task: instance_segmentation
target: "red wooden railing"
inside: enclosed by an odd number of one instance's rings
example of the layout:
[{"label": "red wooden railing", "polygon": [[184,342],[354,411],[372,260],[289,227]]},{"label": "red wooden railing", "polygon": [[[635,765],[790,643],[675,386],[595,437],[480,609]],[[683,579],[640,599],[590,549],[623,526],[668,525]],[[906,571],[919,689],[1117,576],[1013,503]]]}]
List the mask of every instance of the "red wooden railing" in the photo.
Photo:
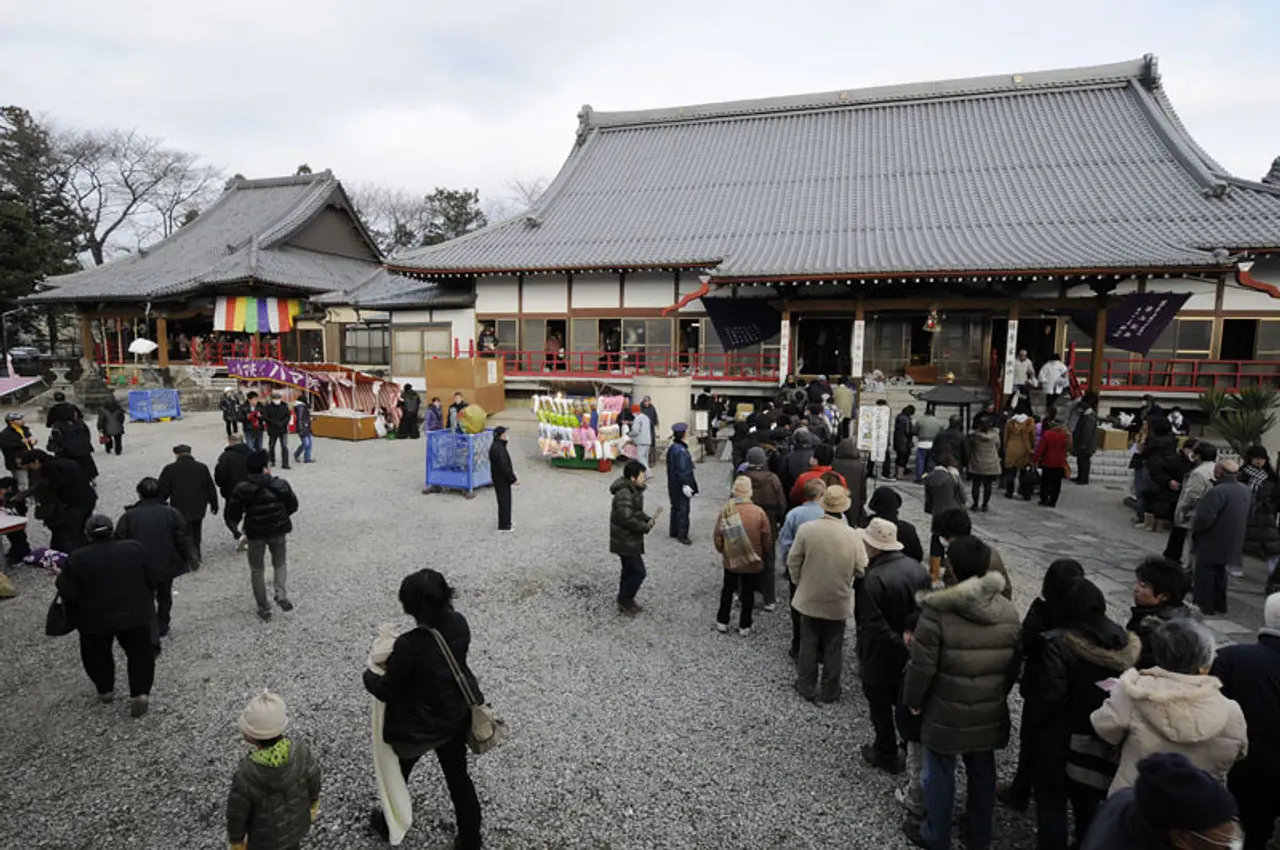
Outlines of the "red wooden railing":
[{"label": "red wooden railing", "polygon": [[[1100,391],[1125,389],[1129,391],[1152,392],[1200,392],[1207,389],[1234,390],[1261,387],[1280,388],[1280,361],[1187,359],[1164,359],[1106,358],[1100,384]],[[1077,364],[1074,371],[1082,384],[1089,384],[1091,364],[1085,362]]]},{"label": "red wooden railing", "polygon": [[552,353],[537,351],[498,351],[492,355],[503,360],[506,376],[554,376],[608,379],[642,374],[675,376],[686,375],[718,381],[777,381],[779,377],[780,355],[776,353],[754,353],[604,352],[600,351]]},{"label": "red wooden railing", "polygon": [[[193,365],[225,365],[226,359],[249,358],[283,359],[283,344],[280,339],[268,340],[259,340],[256,345],[250,340],[217,343],[201,342],[192,346],[190,360]],[[127,351],[127,346],[123,346],[113,340],[108,340],[105,344],[100,342],[94,344],[94,358],[96,363],[103,365],[131,365],[135,357]],[[170,362],[184,362],[171,347]],[[149,358],[139,358],[147,363],[155,358],[154,352]]]}]

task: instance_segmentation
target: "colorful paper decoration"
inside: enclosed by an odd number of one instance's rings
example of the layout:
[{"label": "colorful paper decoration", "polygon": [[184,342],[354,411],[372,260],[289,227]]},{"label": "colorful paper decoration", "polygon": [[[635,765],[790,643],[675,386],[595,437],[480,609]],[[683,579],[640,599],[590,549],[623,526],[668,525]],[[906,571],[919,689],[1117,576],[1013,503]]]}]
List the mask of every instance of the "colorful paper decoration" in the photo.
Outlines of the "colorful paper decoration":
[{"label": "colorful paper decoration", "polygon": [[233,296],[219,296],[216,301],[214,330],[226,332],[265,333],[283,333],[292,330],[294,317],[303,309],[301,299],[285,299],[273,297]]}]

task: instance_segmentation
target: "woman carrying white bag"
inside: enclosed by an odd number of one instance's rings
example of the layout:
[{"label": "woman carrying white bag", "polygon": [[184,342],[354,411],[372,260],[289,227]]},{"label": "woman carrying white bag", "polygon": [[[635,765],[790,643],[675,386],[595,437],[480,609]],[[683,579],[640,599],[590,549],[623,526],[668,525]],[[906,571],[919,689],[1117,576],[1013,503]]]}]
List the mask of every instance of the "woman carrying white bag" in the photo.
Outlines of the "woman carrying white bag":
[{"label": "woman carrying white bag", "polygon": [[417,626],[394,639],[389,657],[383,654],[390,632],[385,626],[369,661],[385,658],[385,673],[368,668],[364,673],[364,686],[386,709],[380,725],[378,706],[374,706],[375,762],[381,805],[371,813],[370,826],[384,839],[398,845],[411,823],[411,803],[405,784],[418,759],[434,751],[440,764],[454,806],[457,825],[456,850],[478,850],[482,847],[480,802],[467,768],[468,736],[475,737],[473,713],[487,713],[479,686],[466,664],[471,634],[466,619],[452,608],[453,591],[439,571],[424,569],[404,578],[398,595],[405,612],[415,619]]}]

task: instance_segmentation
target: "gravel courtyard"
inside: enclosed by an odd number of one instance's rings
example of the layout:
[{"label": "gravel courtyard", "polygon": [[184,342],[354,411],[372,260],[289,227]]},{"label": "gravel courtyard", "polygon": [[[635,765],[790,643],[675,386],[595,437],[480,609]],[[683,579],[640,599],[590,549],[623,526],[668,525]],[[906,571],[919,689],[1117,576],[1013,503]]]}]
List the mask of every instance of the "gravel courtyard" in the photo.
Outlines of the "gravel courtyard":
[{"label": "gravel courtyard", "polygon": [[[760,614],[751,638],[718,634],[712,624],[721,571],[710,541],[715,512],[727,490],[727,465],[708,462],[697,470],[705,494],[694,501],[692,549],[666,538],[664,521],[650,538],[642,615],[632,621],[615,611],[617,565],[606,547],[610,475],[552,470],[535,456],[532,439],[515,438],[511,449],[521,481],[515,493],[515,534],[498,534],[493,496],[422,495],[423,442],[316,443],[317,463],[284,472],[302,502],[290,541],[290,594],[298,608],[266,625],[255,617],[244,555],[237,555],[219,517],[205,520],[205,568],[177,582],[172,631],[157,669],[150,714],[131,722],[124,702],[100,706],[79,662],[76,638],[44,638],[42,621],[53,592],[52,575],[22,566],[12,572],[22,596],[0,604],[0,711],[7,720],[0,742],[0,846],[19,848],[225,848],[224,800],[237,760],[247,751],[234,722],[245,701],[266,685],[289,700],[293,735],[310,742],[325,767],[321,811],[306,847],[355,849],[381,846],[364,825],[375,794],[369,749],[370,701],[359,680],[380,622],[407,623],[394,597],[402,575],[427,565],[447,573],[474,633],[471,663],[489,698],[508,718],[510,735],[505,746],[472,762],[484,809],[486,846],[496,848],[906,848],[890,779],[861,765],[857,746],[871,738],[848,644],[844,702],[827,706],[807,705],[791,689],[793,669],[785,654],[789,625],[786,613]],[[186,441],[211,468],[223,444],[222,424],[215,414],[195,414],[177,423],[129,426],[122,458],[96,456],[101,469],[99,509],[115,517],[132,500],[134,483],[171,460],[170,446]],[[437,768],[424,762],[411,783],[417,821],[402,847],[445,848],[452,842],[452,812]],[[1032,846],[1032,821],[1001,810],[996,845],[1012,850]],[[1022,611],[1039,585],[1040,568],[1006,553]],[[651,488],[650,508],[665,502],[665,480]],[[48,535],[36,522],[32,545],[43,545]],[[907,499],[907,517],[918,520],[918,500]],[[1013,751],[1005,751],[1000,772],[1010,774]]]}]

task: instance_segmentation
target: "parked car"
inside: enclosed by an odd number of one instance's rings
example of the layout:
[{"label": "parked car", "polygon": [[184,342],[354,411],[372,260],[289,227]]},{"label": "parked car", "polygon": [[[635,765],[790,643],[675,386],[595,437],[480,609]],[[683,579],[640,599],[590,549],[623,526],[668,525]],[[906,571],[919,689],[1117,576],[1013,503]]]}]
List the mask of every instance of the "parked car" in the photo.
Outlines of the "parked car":
[{"label": "parked car", "polygon": [[8,354],[12,361],[15,372],[20,376],[33,377],[41,375],[50,356],[43,353],[35,346],[15,346],[10,348]]}]

